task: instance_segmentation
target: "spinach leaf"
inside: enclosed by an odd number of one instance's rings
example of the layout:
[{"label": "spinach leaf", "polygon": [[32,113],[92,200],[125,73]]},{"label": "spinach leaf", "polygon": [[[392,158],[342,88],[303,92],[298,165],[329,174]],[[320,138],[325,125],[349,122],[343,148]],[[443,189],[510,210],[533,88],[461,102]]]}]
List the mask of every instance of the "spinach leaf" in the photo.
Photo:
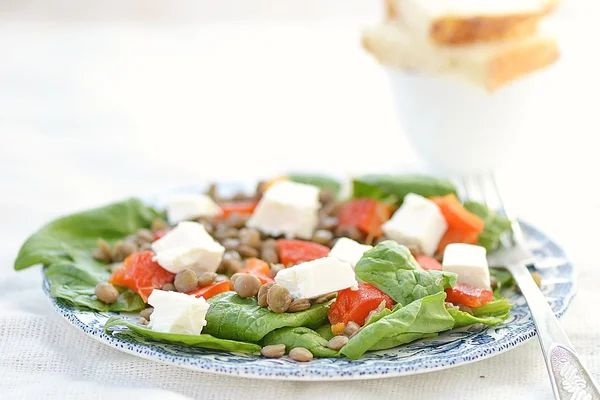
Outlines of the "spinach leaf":
[{"label": "spinach leaf", "polygon": [[443,291],[419,299],[403,307],[398,308],[382,317],[376,321],[366,325],[341,349],[341,353],[351,359],[357,359],[367,351],[394,347],[421,338],[430,337],[442,331],[452,329],[455,322],[444,306],[444,302],[446,295]]},{"label": "spinach leaf", "polygon": [[506,299],[500,299],[486,304],[480,307],[472,309],[474,315],[452,308],[448,309],[449,314],[454,318],[455,322],[454,328],[456,328],[478,323],[486,325],[496,325],[504,321],[509,317],[512,306]]},{"label": "spinach leaf", "polygon": [[363,281],[374,285],[402,305],[406,305],[418,299],[444,290],[455,285],[457,278],[456,274],[442,271],[422,270],[417,262],[406,247],[393,241],[384,241],[366,252],[356,265],[355,271],[357,276]]},{"label": "spinach leaf", "polygon": [[321,326],[315,330],[319,335],[328,341],[334,337],[334,335],[332,331],[331,330],[331,326],[330,324],[326,324]]},{"label": "spinach leaf", "polygon": [[291,181],[301,183],[312,185],[330,191],[338,196],[342,188],[342,184],[337,180],[331,177],[322,175],[294,173],[290,173],[286,175]]},{"label": "spinach leaf", "polygon": [[413,174],[395,175],[370,174],[362,176],[353,180],[353,197],[373,197],[378,199],[382,196],[391,195],[395,197],[398,203],[402,202],[405,196],[409,193],[414,193],[426,197],[441,196],[452,193],[456,195],[457,191],[453,183],[449,180],[431,176]]},{"label": "spinach leaf", "polygon": [[352,198],[369,198],[377,200],[388,204],[395,205],[400,203],[401,201],[397,196],[387,193],[383,191],[378,187],[369,183],[354,179],[352,184],[353,186],[353,191]]},{"label": "spinach leaf", "polygon": [[492,251],[498,244],[502,234],[510,229],[511,225],[508,219],[492,210],[485,205],[474,201],[468,201],[464,203],[464,207],[469,211],[477,215],[484,220],[485,223],[483,232],[479,235],[478,242],[479,245],[485,247],[487,251]]},{"label": "spinach leaf", "polygon": [[315,331],[305,327],[286,327],[284,328],[277,329],[267,334],[263,340],[263,345],[285,344],[287,352],[296,347],[303,347],[307,349],[316,357],[340,357],[338,352],[327,347],[328,340],[324,338]]},{"label": "spinach leaf", "polygon": [[113,242],[135,232],[140,228],[148,227],[159,214],[151,208],[146,206],[138,199],[133,198],[128,200],[98,208],[66,216],[51,222],[29,237],[21,248],[14,265],[15,270],[20,270],[38,264],[49,265],[56,262],[71,259],[65,251],[65,246],[78,250],[92,251],[96,246],[98,237],[102,237],[109,242]]},{"label": "spinach leaf", "polygon": [[48,224],[30,237],[22,246],[14,265],[15,270],[20,270],[40,263],[46,267],[45,273],[50,283],[50,292],[52,296],[61,299],[74,305],[100,311],[134,311],[144,308],[144,303],[140,297],[128,289],[119,289],[120,293],[118,301],[110,305],[97,300],[94,291],[97,284],[108,279],[109,273],[104,264],[93,259],[90,252],[97,246],[97,238],[101,237],[108,241],[113,242],[137,231],[137,229],[150,226],[153,219],[160,215],[154,210],[146,206],[138,199],[130,199],[125,201],[63,217]]},{"label": "spinach leaf", "polygon": [[227,292],[208,299],[210,306],[206,316],[207,325],[204,329],[204,332],[220,338],[254,342],[261,340],[266,334],[279,328],[288,327],[302,327],[317,328],[325,323],[329,309],[329,303],[314,305],[309,310],[293,313],[274,313],[263,307],[258,306],[256,298],[241,298],[234,292]]},{"label": "spinach leaf", "polygon": [[495,290],[494,288],[494,298],[498,299],[502,298],[501,291],[505,289],[508,289],[514,286],[515,284],[514,278],[510,272],[504,268],[494,267],[489,268],[490,275],[496,279],[497,285]]},{"label": "spinach leaf", "polygon": [[[132,332],[143,337],[160,342],[165,342],[212,349],[243,353],[258,354],[261,348],[259,345],[255,344],[216,338],[207,334],[191,335],[156,332],[146,327],[129,322],[117,316],[113,316],[105,323],[105,329],[106,333],[111,333],[115,327],[123,326],[128,328]],[[123,334],[126,332],[119,332],[115,334]]]}]

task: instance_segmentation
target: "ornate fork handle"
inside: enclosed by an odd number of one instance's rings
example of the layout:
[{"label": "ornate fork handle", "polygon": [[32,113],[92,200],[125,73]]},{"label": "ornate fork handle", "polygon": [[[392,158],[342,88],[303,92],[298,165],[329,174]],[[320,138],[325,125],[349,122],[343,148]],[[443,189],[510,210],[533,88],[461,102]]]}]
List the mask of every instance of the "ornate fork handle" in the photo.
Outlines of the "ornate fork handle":
[{"label": "ornate fork handle", "polygon": [[527,269],[524,265],[516,265],[509,268],[512,273],[524,296],[530,309],[536,328],[546,364],[551,380],[555,397],[559,399],[584,400],[600,400],[600,390],[581,362],[568,338],[560,326],[558,320],[541,292],[537,287]]}]

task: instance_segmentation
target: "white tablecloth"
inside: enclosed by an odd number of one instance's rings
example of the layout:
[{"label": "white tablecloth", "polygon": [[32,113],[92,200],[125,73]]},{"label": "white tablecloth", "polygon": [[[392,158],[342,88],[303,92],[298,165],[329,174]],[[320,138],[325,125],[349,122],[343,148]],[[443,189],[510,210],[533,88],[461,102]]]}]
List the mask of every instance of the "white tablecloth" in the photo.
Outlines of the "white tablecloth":
[{"label": "white tablecloth", "polygon": [[[272,382],[206,374],[135,358],[94,341],[55,314],[42,292],[40,267],[17,273],[12,271],[12,263],[23,240],[42,224],[59,215],[126,197],[210,179],[239,179],[277,174],[289,169],[320,169],[349,174],[365,171],[396,171],[420,167],[394,119],[391,97],[382,72],[357,46],[358,30],[363,21],[321,22],[191,24],[151,25],[115,22],[63,23],[9,19],[0,25],[0,156],[0,372],[0,398],[14,399],[61,398],[77,399],[136,398],[306,398],[435,398],[536,399],[551,398],[551,391],[536,339],[507,353],[466,366],[418,376],[337,383]],[[598,288],[600,281],[597,252],[600,205],[596,174],[600,164],[589,134],[598,127],[591,102],[581,97],[570,97],[562,119],[551,129],[533,133],[501,172],[506,195],[525,219],[543,229],[565,247],[578,269],[579,292],[561,323],[590,370],[600,380]],[[593,62],[572,39],[569,57],[556,70],[561,82],[571,76],[564,97],[594,92]]]}]

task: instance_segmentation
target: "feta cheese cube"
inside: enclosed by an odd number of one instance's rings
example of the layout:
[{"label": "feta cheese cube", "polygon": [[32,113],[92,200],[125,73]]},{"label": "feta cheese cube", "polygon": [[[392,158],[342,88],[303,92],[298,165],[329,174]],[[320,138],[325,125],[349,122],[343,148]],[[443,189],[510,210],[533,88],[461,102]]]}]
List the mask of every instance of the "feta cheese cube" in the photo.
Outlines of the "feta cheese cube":
[{"label": "feta cheese cube", "polygon": [[336,241],[329,254],[330,257],[335,257],[342,261],[349,263],[354,268],[365,252],[373,248],[373,246],[361,244],[349,238],[341,237]]},{"label": "feta cheese cube", "polygon": [[261,230],[265,233],[275,236],[284,235],[289,238],[295,237],[305,239],[310,239],[318,223],[318,211],[320,207],[319,196],[320,189],[314,186],[286,181],[279,181],[271,186],[263,195],[255,210],[245,225]]},{"label": "feta cheese cube", "polygon": [[202,217],[207,217],[211,218],[222,214],[221,208],[208,196],[204,194],[181,194],[170,197],[166,202],[166,209],[168,220],[171,225],[174,225],[181,221],[195,219]]},{"label": "feta cheese cube", "polygon": [[197,222],[183,221],[178,224],[174,229],[170,231],[160,239],[152,243],[152,249],[156,254],[155,259],[161,267],[173,273],[176,273],[188,269],[192,270],[197,273],[206,271],[211,272],[215,272],[222,260],[225,248],[213,239],[208,233],[203,225]]},{"label": "feta cheese cube", "polygon": [[284,269],[278,272],[275,278],[276,283],[288,289],[294,299],[312,298],[351,287],[356,289],[358,285],[351,265],[336,258],[332,257],[325,257],[316,260],[305,262],[289,268]]},{"label": "feta cheese cube", "polygon": [[206,324],[205,316],[210,306],[203,297],[198,298],[182,293],[170,291],[164,291],[154,289],[148,299],[148,303],[155,308],[150,317],[149,328],[158,332],[195,335],[199,335]]},{"label": "feta cheese cube", "polygon": [[406,195],[401,206],[393,215],[389,220],[382,225],[382,230],[388,238],[392,239],[401,244],[408,245],[418,245],[423,252],[428,255],[433,255],[440,241],[447,229],[447,224],[441,212],[436,204],[430,200],[416,194],[411,193]]},{"label": "feta cheese cube", "polygon": [[481,288],[490,290],[490,277],[488,265],[486,257],[486,249],[480,246],[467,244],[455,243],[447,245],[445,249],[442,266],[443,271],[452,272],[458,274],[458,282]]}]

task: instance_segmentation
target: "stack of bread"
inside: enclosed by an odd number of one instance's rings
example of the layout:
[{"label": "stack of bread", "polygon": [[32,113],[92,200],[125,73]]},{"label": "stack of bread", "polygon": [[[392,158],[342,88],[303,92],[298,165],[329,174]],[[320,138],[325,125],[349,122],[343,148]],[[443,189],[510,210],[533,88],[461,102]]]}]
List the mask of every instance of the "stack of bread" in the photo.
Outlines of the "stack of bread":
[{"label": "stack of bread", "polygon": [[375,56],[383,65],[427,73],[459,76],[493,91],[522,76],[550,65],[557,59],[559,53],[556,39],[544,31],[540,23],[546,15],[553,10],[558,0],[386,0],[386,20],[383,24],[365,30],[362,37],[363,47]]}]

